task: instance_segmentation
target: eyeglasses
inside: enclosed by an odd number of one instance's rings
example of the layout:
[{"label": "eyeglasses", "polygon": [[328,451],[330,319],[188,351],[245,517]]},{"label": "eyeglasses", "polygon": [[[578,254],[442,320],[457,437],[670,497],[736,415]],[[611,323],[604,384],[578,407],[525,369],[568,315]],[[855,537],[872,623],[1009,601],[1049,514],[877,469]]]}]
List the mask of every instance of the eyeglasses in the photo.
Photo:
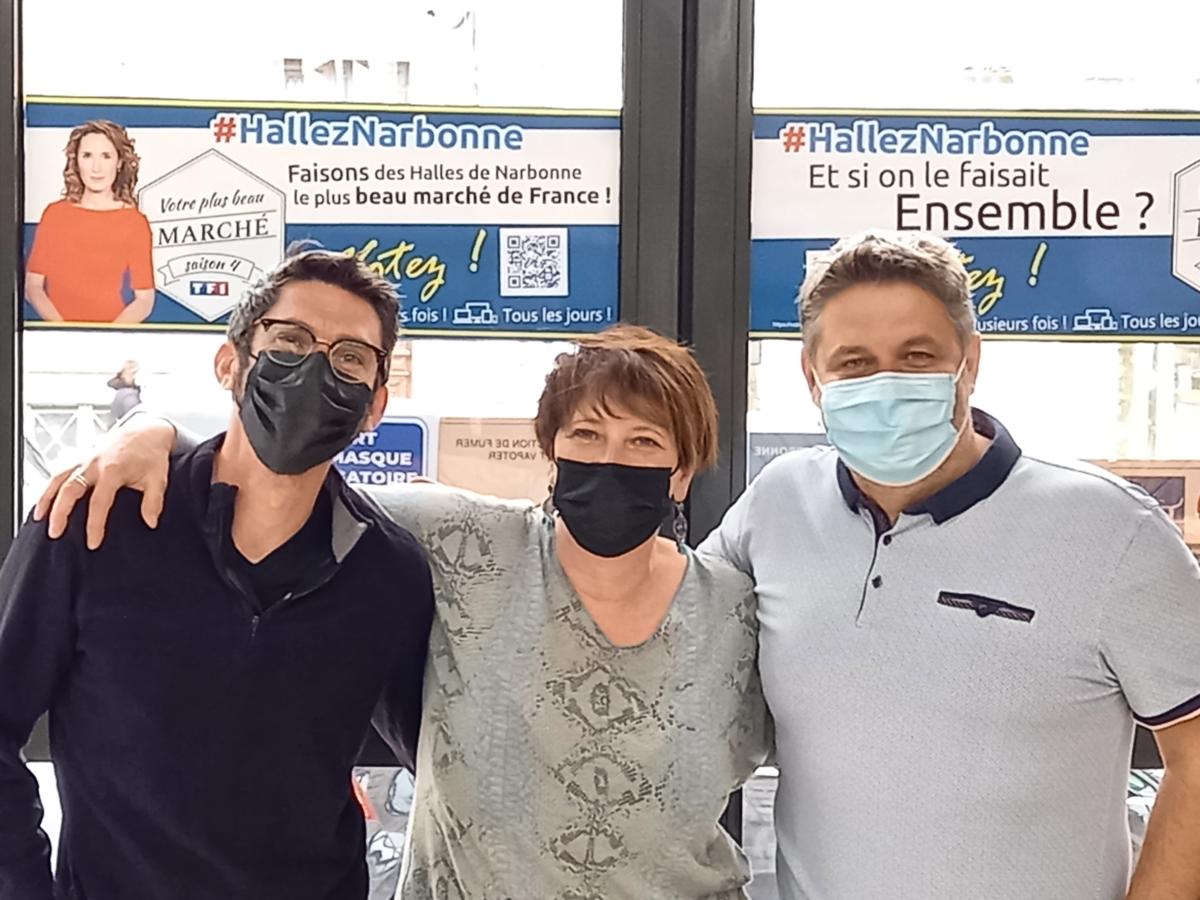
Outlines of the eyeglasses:
[{"label": "eyeglasses", "polygon": [[387,352],[368,343],[352,339],[341,339],[331,343],[319,340],[307,326],[297,321],[262,318],[255,323],[263,328],[267,344],[262,350],[272,361],[280,365],[292,367],[298,366],[318,347],[326,348],[329,361],[334,373],[344,381],[376,386],[387,362]]}]

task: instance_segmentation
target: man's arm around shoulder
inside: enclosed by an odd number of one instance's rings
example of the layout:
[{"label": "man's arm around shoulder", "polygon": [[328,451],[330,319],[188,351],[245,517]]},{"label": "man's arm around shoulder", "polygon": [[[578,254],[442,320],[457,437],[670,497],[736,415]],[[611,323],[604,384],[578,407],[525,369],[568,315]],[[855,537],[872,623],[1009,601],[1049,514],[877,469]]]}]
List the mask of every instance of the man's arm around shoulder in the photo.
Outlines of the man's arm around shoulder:
[{"label": "man's arm around shoulder", "polygon": [[43,813],[36,780],[27,767],[21,752],[38,718],[49,709],[54,696],[71,665],[75,640],[74,594],[79,576],[79,549],[82,544],[82,529],[73,527],[64,541],[50,541],[44,523],[24,526],[0,571],[0,818],[0,900],[51,900],[50,842],[40,827]]}]

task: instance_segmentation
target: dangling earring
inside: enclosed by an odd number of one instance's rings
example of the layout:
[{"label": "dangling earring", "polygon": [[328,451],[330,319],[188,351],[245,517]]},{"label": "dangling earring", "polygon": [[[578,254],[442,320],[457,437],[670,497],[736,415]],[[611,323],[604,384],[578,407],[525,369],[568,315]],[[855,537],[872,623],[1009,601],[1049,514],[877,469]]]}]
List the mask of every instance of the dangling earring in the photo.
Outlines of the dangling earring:
[{"label": "dangling earring", "polygon": [[675,505],[673,523],[673,535],[681,550],[687,541],[688,533],[688,522],[683,502],[676,500]]}]

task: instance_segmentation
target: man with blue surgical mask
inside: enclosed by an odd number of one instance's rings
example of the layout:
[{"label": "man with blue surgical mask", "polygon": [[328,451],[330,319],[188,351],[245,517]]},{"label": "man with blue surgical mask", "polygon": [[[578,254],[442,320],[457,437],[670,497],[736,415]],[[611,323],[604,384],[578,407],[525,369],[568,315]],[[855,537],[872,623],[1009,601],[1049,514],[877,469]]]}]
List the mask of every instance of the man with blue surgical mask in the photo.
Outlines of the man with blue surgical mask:
[{"label": "man with blue surgical mask", "polygon": [[[828,438],[849,468],[878,487],[900,489],[919,484],[941,468],[958,449],[964,449],[963,462],[975,463],[986,450],[987,440],[962,441],[972,419],[965,409],[959,414],[956,400],[967,362],[967,352],[955,373],[921,372],[920,367],[937,364],[931,353],[908,354],[907,364],[918,367],[918,371],[881,372],[871,375],[845,377],[822,385],[811,364],[805,369],[817,393]],[[978,361],[978,346],[969,351]],[[854,357],[853,365],[861,365],[863,361]]]},{"label": "man with blue surgical mask", "polygon": [[[969,405],[979,371],[981,344],[959,251],[933,236],[874,232],[842,240],[808,272],[800,297],[804,372],[832,446],[787,453],[762,472],[703,546],[755,576],[759,592],[760,668],[776,727],[778,876],[782,900],[1030,900],[1193,900],[1200,895],[1200,568],[1175,527],[1144,492],[1092,466],[1025,455],[999,421]],[[1135,722],[1154,729],[1167,770],[1132,885],[1125,795]]]}]

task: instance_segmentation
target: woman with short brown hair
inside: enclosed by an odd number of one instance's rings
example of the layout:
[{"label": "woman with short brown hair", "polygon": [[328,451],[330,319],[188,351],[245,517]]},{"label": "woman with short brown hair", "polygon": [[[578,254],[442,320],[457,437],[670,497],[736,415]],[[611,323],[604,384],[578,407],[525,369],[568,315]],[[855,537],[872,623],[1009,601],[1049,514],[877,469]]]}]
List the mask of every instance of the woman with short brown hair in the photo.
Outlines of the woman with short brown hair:
[{"label": "woman with short brown hair", "polygon": [[689,349],[650,330],[638,326],[620,325],[576,340],[576,351],[560,355],[547,379],[534,424],[540,445],[547,458],[554,460],[553,439],[572,411],[588,399],[590,393],[603,386],[623,394],[644,413],[668,424],[677,441],[681,468],[695,472],[713,466],[717,460],[718,417],[715,402],[705,377]]},{"label": "woman with short brown hair", "polygon": [[[412,821],[399,897],[408,900],[439,898],[742,898],[749,874],[744,855],[718,823],[728,798],[765,757],[766,717],[756,666],[756,606],[749,578],[686,547],[682,506],[694,475],[716,462],[718,417],[708,381],[688,349],[641,327],[619,326],[579,341],[575,350],[557,358],[539,402],[535,433],[555,472],[548,502],[541,507],[437,487],[402,487],[377,495],[395,519],[417,535],[429,552],[438,605],[431,641]],[[674,521],[675,539],[659,537],[661,525]]]}]

